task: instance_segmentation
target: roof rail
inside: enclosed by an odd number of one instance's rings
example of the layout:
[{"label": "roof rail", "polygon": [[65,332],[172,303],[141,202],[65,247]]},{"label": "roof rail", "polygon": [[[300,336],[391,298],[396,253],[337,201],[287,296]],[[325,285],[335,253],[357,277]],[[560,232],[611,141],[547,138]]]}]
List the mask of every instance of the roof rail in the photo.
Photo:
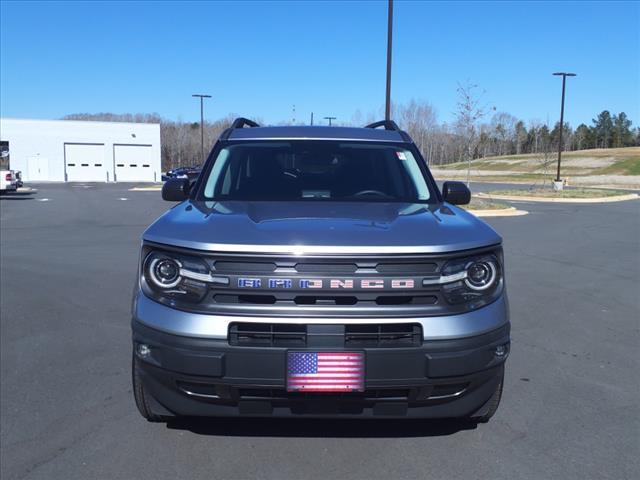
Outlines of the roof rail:
[{"label": "roof rail", "polygon": [[243,128],[247,126],[252,128],[261,126],[259,124],[249,119],[242,117],[237,117],[232,123],[229,128],[228,128],[221,134],[220,139],[223,140],[227,140],[233,130]]},{"label": "roof rail", "polygon": [[364,128],[369,128],[376,129],[374,128],[384,127],[385,130],[389,130],[398,132],[405,142],[409,142],[412,143],[413,141],[409,135],[405,131],[401,130],[399,126],[392,120],[384,120],[375,122],[365,126]]},{"label": "roof rail", "polygon": [[252,127],[257,127],[261,126],[257,123],[249,119],[242,117],[240,117],[235,119],[232,123],[230,127],[232,129],[240,128],[244,128],[245,126]]},{"label": "roof rail", "polygon": [[372,129],[378,128],[382,126],[384,126],[385,130],[401,131],[399,130],[401,130],[397,124],[394,121],[390,120],[384,120],[376,122],[375,122],[365,126],[364,128],[374,128]]}]

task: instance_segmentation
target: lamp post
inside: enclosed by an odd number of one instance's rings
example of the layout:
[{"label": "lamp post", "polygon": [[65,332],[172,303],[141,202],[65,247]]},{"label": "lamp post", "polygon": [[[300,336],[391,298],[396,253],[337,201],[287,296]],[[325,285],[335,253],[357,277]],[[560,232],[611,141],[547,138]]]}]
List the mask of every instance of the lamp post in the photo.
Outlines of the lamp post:
[{"label": "lamp post", "polygon": [[332,126],[332,120],[334,120],[338,117],[326,116],[328,117],[324,117],[324,119],[329,121],[329,126]]},{"label": "lamp post", "polygon": [[200,124],[201,134],[201,163],[203,166],[205,161],[204,144],[204,124],[203,126],[204,117],[203,102],[204,98],[211,98],[211,95],[201,94],[193,94],[192,97],[196,97],[200,98],[200,104],[201,120]]},{"label": "lamp post", "polygon": [[564,115],[565,92],[566,82],[566,77],[573,77],[577,75],[574,73],[561,72],[557,72],[552,74],[555,76],[562,76],[562,90],[561,105],[560,128],[558,150],[557,173],[554,185],[554,188],[559,190],[562,189],[562,186],[560,178],[561,158],[563,143]]}]

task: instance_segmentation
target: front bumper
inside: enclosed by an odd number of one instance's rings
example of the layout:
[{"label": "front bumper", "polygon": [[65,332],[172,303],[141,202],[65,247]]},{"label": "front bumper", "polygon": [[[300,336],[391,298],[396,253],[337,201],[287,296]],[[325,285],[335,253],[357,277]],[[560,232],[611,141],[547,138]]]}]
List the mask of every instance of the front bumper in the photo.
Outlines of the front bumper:
[{"label": "front bumper", "polygon": [[[150,327],[135,315],[132,322],[134,349],[139,343],[150,346],[150,354],[138,358],[137,364],[154,413],[165,416],[231,416],[236,415],[259,416],[323,416],[328,415],[350,417],[382,416],[387,417],[461,417],[473,415],[480,411],[496,389],[502,377],[510,340],[510,326],[505,308],[505,316],[496,320],[497,328],[461,338],[435,339],[425,339],[420,347],[390,348],[364,348],[366,369],[365,393],[333,394],[290,393],[286,391],[286,348],[233,346],[224,338],[211,338],[180,335]],[[498,356],[495,349],[506,345],[506,353]],[[337,345],[323,347],[332,351],[345,348]],[[176,311],[159,305],[169,316]],[[471,314],[484,315],[486,307]]]}]

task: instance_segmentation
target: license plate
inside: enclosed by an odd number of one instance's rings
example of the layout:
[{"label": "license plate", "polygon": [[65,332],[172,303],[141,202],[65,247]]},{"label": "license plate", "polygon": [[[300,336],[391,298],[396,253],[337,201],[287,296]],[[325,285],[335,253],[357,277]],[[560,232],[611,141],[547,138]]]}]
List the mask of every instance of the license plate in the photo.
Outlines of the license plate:
[{"label": "license plate", "polygon": [[289,351],[287,355],[287,390],[291,392],[351,392],[364,391],[364,352],[313,352],[305,351],[299,352]]}]

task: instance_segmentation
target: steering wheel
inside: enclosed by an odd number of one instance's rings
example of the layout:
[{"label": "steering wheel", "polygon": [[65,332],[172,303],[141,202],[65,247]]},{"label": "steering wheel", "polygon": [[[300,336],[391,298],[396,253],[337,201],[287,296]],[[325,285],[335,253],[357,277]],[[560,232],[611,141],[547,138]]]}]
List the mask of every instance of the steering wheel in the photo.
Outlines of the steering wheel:
[{"label": "steering wheel", "polygon": [[301,173],[299,169],[295,168],[292,168],[284,170],[283,175],[293,178],[297,179]]},{"label": "steering wheel", "polygon": [[384,197],[390,197],[390,195],[378,190],[362,190],[352,195],[354,196],[375,195],[381,196]]}]

